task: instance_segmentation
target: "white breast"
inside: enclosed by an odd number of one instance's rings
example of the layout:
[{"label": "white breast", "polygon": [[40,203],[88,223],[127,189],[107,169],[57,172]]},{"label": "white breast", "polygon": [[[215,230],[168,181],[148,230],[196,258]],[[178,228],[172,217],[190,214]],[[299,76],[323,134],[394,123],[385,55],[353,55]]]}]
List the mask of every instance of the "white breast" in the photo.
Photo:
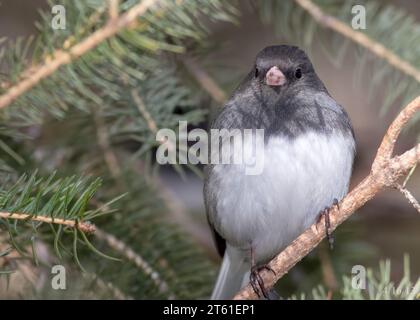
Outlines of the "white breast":
[{"label": "white breast", "polygon": [[320,211],[333,203],[334,198],[339,200],[346,194],[351,173],[353,159],[354,141],[351,136],[345,136],[340,133],[329,135],[314,132],[310,132],[297,138],[278,137],[270,138],[265,147],[264,157],[264,169],[260,175],[246,175],[244,165],[215,165],[212,174],[212,179],[218,179],[217,202],[215,217],[211,217],[217,230],[231,245],[246,249],[252,244],[255,249],[257,261],[266,260],[284,248],[301,233],[314,222]]}]

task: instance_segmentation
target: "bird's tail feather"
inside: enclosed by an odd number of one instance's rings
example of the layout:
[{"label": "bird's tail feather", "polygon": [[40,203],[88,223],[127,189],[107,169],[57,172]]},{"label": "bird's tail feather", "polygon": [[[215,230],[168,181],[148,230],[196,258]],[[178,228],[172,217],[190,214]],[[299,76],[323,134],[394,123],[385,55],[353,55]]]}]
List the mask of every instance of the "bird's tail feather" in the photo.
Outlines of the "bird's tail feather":
[{"label": "bird's tail feather", "polygon": [[249,280],[249,265],[243,252],[239,250],[229,246],[226,249],[223,260],[216,283],[211,298],[212,300],[216,300],[231,299]]}]

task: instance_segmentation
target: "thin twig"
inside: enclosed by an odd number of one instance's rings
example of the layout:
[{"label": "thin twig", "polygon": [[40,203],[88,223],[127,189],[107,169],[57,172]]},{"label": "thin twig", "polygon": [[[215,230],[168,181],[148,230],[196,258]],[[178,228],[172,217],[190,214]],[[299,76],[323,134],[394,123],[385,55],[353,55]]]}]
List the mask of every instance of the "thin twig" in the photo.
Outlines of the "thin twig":
[{"label": "thin twig", "polygon": [[101,278],[96,274],[83,274],[84,278],[85,277],[89,280],[93,280],[99,288],[101,291],[106,290],[106,291],[110,291],[112,295],[112,298],[116,300],[134,300],[134,298],[121,291],[121,290],[112,283],[104,280]]},{"label": "thin twig", "polygon": [[140,113],[144,118],[145,119],[149,129],[153,134],[156,134],[158,130],[157,124],[156,123],[150,114],[147,110],[142,98],[140,96],[135,89],[132,89],[131,92],[132,97]]},{"label": "thin twig", "polygon": [[51,59],[50,59],[43,64],[34,67],[29,76],[23,79],[18,83],[8,89],[4,94],[0,96],[0,109],[7,106],[20,96],[37,84],[43,79],[51,75],[60,67],[69,63],[73,60],[81,56],[94,48],[104,41],[113,36],[120,31],[128,27],[140,16],[146,13],[148,9],[159,2],[159,0],[145,0],[133,7],[114,21],[111,21],[80,42],[69,48],[68,51],[56,50]]},{"label": "thin twig", "polygon": [[382,166],[386,166],[390,159],[391,159],[395,144],[400,133],[402,129],[405,125],[413,116],[419,109],[420,101],[420,97],[418,97],[411,102],[399,113],[397,117],[390,126],[387,131],[377,152],[374,163],[371,170],[380,171]]},{"label": "thin twig", "polygon": [[317,22],[323,26],[331,29],[365,48],[379,57],[385,60],[396,69],[414,78],[418,82],[420,82],[420,70],[388,49],[380,43],[373,40],[363,33],[353,29],[338,19],[323,12],[321,8],[313,3],[311,0],[295,0],[295,2],[310,14]]},{"label": "thin twig", "polygon": [[417,166],[417,163],[410,171],[407,175],[402,185],[402,187],[406,187],[406,186],[408,182],[415,170]]},{"label": "thin twig", "polygon": [[411,192],[401,185],[400,184],[396,184],[395,187],[397,190],[401,192],[412,206],[420,213],[420,206],[419,202],[416,199],[411,193]]},{"label": "thin twig", "polygon": [[[165,205],[169,210],[176,223],[195,238],[207,251],[211,252],[213,248],[211,243],[209,243],[208,239],[200,226],[191,219],[186,212],[187,210],[180,200],[178,200],[171,190],[169,190],[165,183],[163,183],[159,177],[154,177],[149,181],[155,189],[160,190],[160,197],[165,203]],[[136,90],[132,89],[131,93],[132,97],[140,113],[146,121],[148,127],[152,134],[156,134],[158,130],[156,122],[148,111],[146,106],[143,100]],[[176,150],[176,147],[171,140],[167,140],[169,150]],[[165,141],[158,140],[160,144],[164,143]]]},{"label": "thin twig", "polygon": [[183,61],[184,65],[197,81],[210,95],[214,100],[220,104],[223,104],[227,98],[225,93],[218,85],[208,73],[195,61],[189,58],[184,58]]},{"label": "thin twig", "polygon": [[[158,131],[158,127],[155,120],[152,117],[150,113],[149,113],[143,100],[134,88],[132,91],[131,89],[131,94],[132,98],[138,109],[140,114],[143,116],[151,133],[156,135]],[[160,144],[167,143],[167,145],[168,149],[172,152],[176,151],[176,141],[175,143],[171,140],[160,139],[156,141]]]},{"label": "thin twig", "polygon": [[119,7],[119,0],[109,0],[109,17],[111,21],[115,21],[118,17]]},{"label": "thin twig", "polygon": [[101,240],[106,242],[109,246],[123,255],[127,260],[132,262],[139,268],[148,276],[150,277],[156,286],[162,294],[168,294],[168,299],[174,300],[175,298],[174,294],[169,291],[169,287],[167,283],[161,276],[143,257],[138,254],[126,244],[111,234],[104,231],[98,229],[96,233],[96,237]]},{"label": "thin twig", "polygon": [[[392,123],[387,132],[383,140],[373,163],[371,173],[351,191],[338,205],[331,208],[329,216],[330,224],[329,232],[334,230],[357,210],[378,193],[388,187],[393,187],[398,179],[408,174],[411,169],[420,161],[420,143],[418,144],[401,155],[391,158],[387,157],[392,153],[397,138],[402,128],[408,121],[407,115],[413,116],[416,111],[420,111],[420,97],[418,97],[405,107]],[[284,250],[273,259],[267,265],[275,272],[275,276],[271,271],[263,271],[259,274],[262,276],[266,288],[270,288],[297,263],[322,241],[325,236],[325,221],[321,220],[316,222],[296,239]],[[249,283],[233,298],[238,299],[254,299],[258,297]]]},{"label": "thin twig", "polygon": [[94,225],[88,222],[80,222],[75,220],[71,220],[59,218],[53,218],[45,216],[19,213],[0,212],[0,218],[7,219],[22,220],[26,220],[42,222],[50,224],[56,224],[63,225],[68,227],[75,228],[85,233],[93,233],[97,230]]},{"label": "thin twig", "polygon": [[94,119],[97,129],[97,133],[98,143],[102,151],[104,156],[105,162],[113,178],[116,179],[120,176],[121,170],[117,157],[114,152],[113,152],[109,142],[108,132],[103,118],[103,114],[98,110],[94,115]]}]

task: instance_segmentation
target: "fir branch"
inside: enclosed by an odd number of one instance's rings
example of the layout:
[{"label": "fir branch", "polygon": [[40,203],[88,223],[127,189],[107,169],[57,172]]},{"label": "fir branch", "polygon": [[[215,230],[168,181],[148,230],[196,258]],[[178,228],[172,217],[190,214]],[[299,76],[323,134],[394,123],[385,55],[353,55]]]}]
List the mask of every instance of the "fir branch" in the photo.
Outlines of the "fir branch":
[{"label": "fir branch", "polygon": [[[77,32],[79,37],[88,31],[97,23],[98,23],[106,9],[105,4],[96,10],[92,15],[88,17],[86,24],[81,27]],[[17,83],[27,78],[37,70],[40,67],[36,65],[31,65],[19,75],[17,77]],[[64,40],[63,45],[63,50],[68,50],[77,41],[77,37],[73,34],[68,37],[68,38]],[[14,84],[8,81],[0,82],[0,88],[5,90],[10,88]],[[42,59],[45,63],[49,62],[53,59],[53,55],[49,52],[44,55]]]},{"label": "fir branch", "polygon": [[[401,155],[392,157],[392,152],[399,134],[404,126],[414,115],[418,111],[420,111],[420,95],[405,107],[395,119],[390,126],[382,141],[372,165],[372,169],[369,175],[350,192],[338,205],[331,208],[329,214],[330,225],[329,232],[334,230],[357,210],[374,197],[381,191],[388,187],[394,186],[397,180],[401,177],[408,174],[411,169],[420,161],[420,143],[418,144]],[[265,270],[260,273],[267,288],[271,288],[275,283],[314,248],[318,245],[325,236],[326,232],[325,217],[316,222],[296,239],[285,249],[267,264],[276,274]],[[252,299],[258,297],[249,283],[247,286],[240,290],[234,299]]]},{"label": "fir branch", "polygon": [[71,47],[67,51],[57,50],[52,54],[52,58],[43,64],[33,67],[30,74],[15,85],[10,87],[4,94],[0,96],[0,109],[7,106],[20,96],[29,90],[43,79],[51,75],[61,66],[71,63],[74,59],[78,58],[84,54],[98,46],[99,44],[113,36],[122,30],[128,27],[140,16],[144,15],[150,7],[154,6],[160,0],[145,0],[135,6],[115,20],[111,20],[103,27],[99,29],[85,39]]},{"label": "fir branch", "polygon": [[[101,184],[100,178],[90,182],[89,179],[84,179],[75,177],[57,178],[55,172],[47,177],[37,177],[40,175],[36,172],[29,176],[23,175],[15,182],[13,186],[3,185],[0,189],[0,210],[4,213],[5,217],[12,214],[17,214],[12,219],[21,220],[26,220],[22,214],[27,214],[33,217],[36,222],[41,216],[52,220],[38,220],[43,222],[59,219],[57,224],[66,225],[76,227],[78,221],[83,221],[88,218],[92,218],[99,214],[102,209],[90,210],[87,207],[89,202],[92,198]],[[68,220],[73,222],[63,222]]]},{"label": "fir branch", "polygon": [[[234,14],[234,7],[219,0],[209,1],[184,1],[176,4],[171,0],[159,2],[159,7],[155,10],[150,10],[140,19],[84,55],[59,69],[23,95],[4,112],[4,127],[25,126],[44,123],[46,112],[56,118],[70,117],[68,111],[71,107],[89,114],[98,108],[103,108],[105,116],[113,121],[110,125],[112,138],[145,142],[138,154],[145,155],[155,146],[155,139],[150,136],[146,138],[143,124],[129,116],[133,109],[124,108],[133,101],[127,101],[131,88],[137,88],[147,104],[153,106],[153,110],[148,110],[157,123],[157,127],[173,127],[179,122],[171,115],[175,108],[182,113],[184,118],[193,124],[203,121],[205,112],[196,108],[202,93],[192,89],[185,84],[173,61],[163,54],[164,49],[179,53],[185,51],[187,42],[189,47],[197,48],[208,33],[207,26],[200,22],[204,14],[211,20],[226,20]],[[54,61],[54,56],[51,52],[70,50],[91,33],[104,28],[104,23],[110,23],[103,14],[105,5],[98,8],[79,0],[73,5],[68,7],[68,15],[77,16],[82,9],[81,23],[72,23],[66,33],[71,35],[64,39],[62,31],[51,33],[49,14],[44,13],[41,22],[40,35],[35,42],[34,54],[23,56],[20,47],[11,43],[7,50],[2,50],[6,55],[4,61],[10,83],[18,84],[33,74],[33,68],[42,65],[44,61]],[[138,3],[132,2],[123,2],[120,9],[124,12],[129,12]],[[28,60],[32,66],[28,75],[23,71]],[[60,82],[60,94],[50,88],[54,87]],[[10,137],[16,137],[16,130],[10,131]]]},{"label": "fir branch", "polygon": [[[95,244],[103,249],[102,243],[113,251],[108,253],[120,257],[123,262],[97,260],[101,270],[98,274],[104,280],[112,283],[125,293],[137,299],[146,298],[170,298],[175,295],[177,299],[204,297],[208,296],[215,273],[215,267],[201,249],[200,251],[189,235],[185,234],[176,224],[171,221],[171,210],[165,207],[159,196],[160,192],[147,183],[142,172],[132,170],[133,166],[138,169],[138,162],[126,161],[120,178],[126,190],[129,190],[126,197],[119,202],[120,210],[116,214],[108,216],[104,224],[101,224],[100,229],[111,236],[107,239],[116,246],[110,245],[107,240],[96,238]],[[159,284],[150,277],[155,272],[159,275],[158,279],[168,285],[168,292],[161,291]],[[111,179],[109,189],[111,198],[116,192],[116,181]],[[121,159],[125,159],[128,157],[122,154]]]},{"label": "fir branch", "polygon": [[[92,181],[75,177],[57,178],[54,173],[47,177],[38,177],[39,174],[35,173],[30,176],[22,175],[11,187],[7,183],[0,188],[0,227],[6,230],[9,237],[10,245],[22,255],[26,255],[26,247],[32,247],[35,239],[44,239],[53,245],[57,256],[62,257],[62,249],[68,253],[70,252],[67,248],[71,247],[69,240],[73,234],[73,256],[77,261],[77,244],[81,243],[100,255],[104,256],[91,245],[86,235],[95,232],[96,227],[88,222],[111,212],[111,204],[120,198],[115,198],[99,208],[90,209],[91,201],[101,184],[101,180],[97,179]],[[36,252],[32,249],[32,256],[36,261]]]},{"label": "fir branch", "polygon": [[49,224],[54,224],[61,225],[72,228],[75,228],[85,233],[94,233],[96,230],[95,226],[89,222],[80,222],[77,220],[71,220],[59,218],[53,218],[45,216],[20,213],[0,212],[0,219],[6,219],[32,221],[41,222]]},{"label": "fir branch", "polygon": [[[186,213],[186,209],[183,205],[172,193],[160,179],[159,177],[152,177],[149,181],[155,189],[160,190],[160,197],[164,202],[175,222],[196,239],[208,252],[212,252],[212,244],[207,239],[198,225],[191,220]],[[155,134],[155,136],[158,129],[156,122],[148,111],[142,99],[134,88],[131,92],[132,97],[140,113],[144,118],[151,133]],[[176,147],[170,139],[167,143],[170,150],[176,150]],[[159,140],[158,143],[162,144],[166,141]],[[144,165],[142,164],[140,166],[144,171]],[[146,176],[145,172],[141,173]]]},{"label": "fir branch", "polygon": [[[93,14],[89,16],[85,25],[83,25],[77,33],[80,35],[82,35],[87,32],[94,26],[99,22],[103,14],[106,10],[106,6],[104,5],[100,7],[93,13]],[[68,49],[77,41],[77,37],[75,35],[71,35],[64,41],[63,45],[63,49],[67,50]],[[51,59],[51,56],[48,58]]]},{"label": "fir branch", "polygon": [[141,256],[126,244],[111,234],[105,232],[101,230],[97,230],[96,235],[97,238],[105,242],[113,249],[119,253],[129,261],[133,263],[140,269],[148,276],[150,277],[159,290],[160,293],[165,294],[169,293],[168,298],[172,300],[175,299],[174,294],[169,292],[169,287],[165,280],[161,276],[157,271],[153,269],[151,265]]},{"label": "fir branch", "polygon": [[373,40],[361,32],[354,30],[336,18],[325,13],[320,7],[316,5],[310,0],[293,0],[314,18],[314,20],[323,26],[332,30],[340,34],[365,48],[380,58],[385,60],[392,66],[398,70],[412,77],[418,82],[420,82],[420,70],[388,49],[380,43]]}]

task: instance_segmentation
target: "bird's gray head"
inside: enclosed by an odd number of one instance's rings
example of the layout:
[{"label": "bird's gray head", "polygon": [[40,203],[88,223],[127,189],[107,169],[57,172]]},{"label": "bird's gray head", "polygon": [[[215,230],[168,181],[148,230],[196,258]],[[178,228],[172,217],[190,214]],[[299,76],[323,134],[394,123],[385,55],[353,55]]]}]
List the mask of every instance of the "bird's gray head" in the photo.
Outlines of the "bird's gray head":
[{"label": "bird's gray head", "polygon": [[257,55],[253,72],[253,77],[252,82],[259,85],[263,91],[281,93],[285,91],[293,91],[306,86],[316,89],[323,89],[324,87],[322,83],[317,76],[311,62],[304,51],[295,46],[281,45],[267,47],[260,51]]}]

